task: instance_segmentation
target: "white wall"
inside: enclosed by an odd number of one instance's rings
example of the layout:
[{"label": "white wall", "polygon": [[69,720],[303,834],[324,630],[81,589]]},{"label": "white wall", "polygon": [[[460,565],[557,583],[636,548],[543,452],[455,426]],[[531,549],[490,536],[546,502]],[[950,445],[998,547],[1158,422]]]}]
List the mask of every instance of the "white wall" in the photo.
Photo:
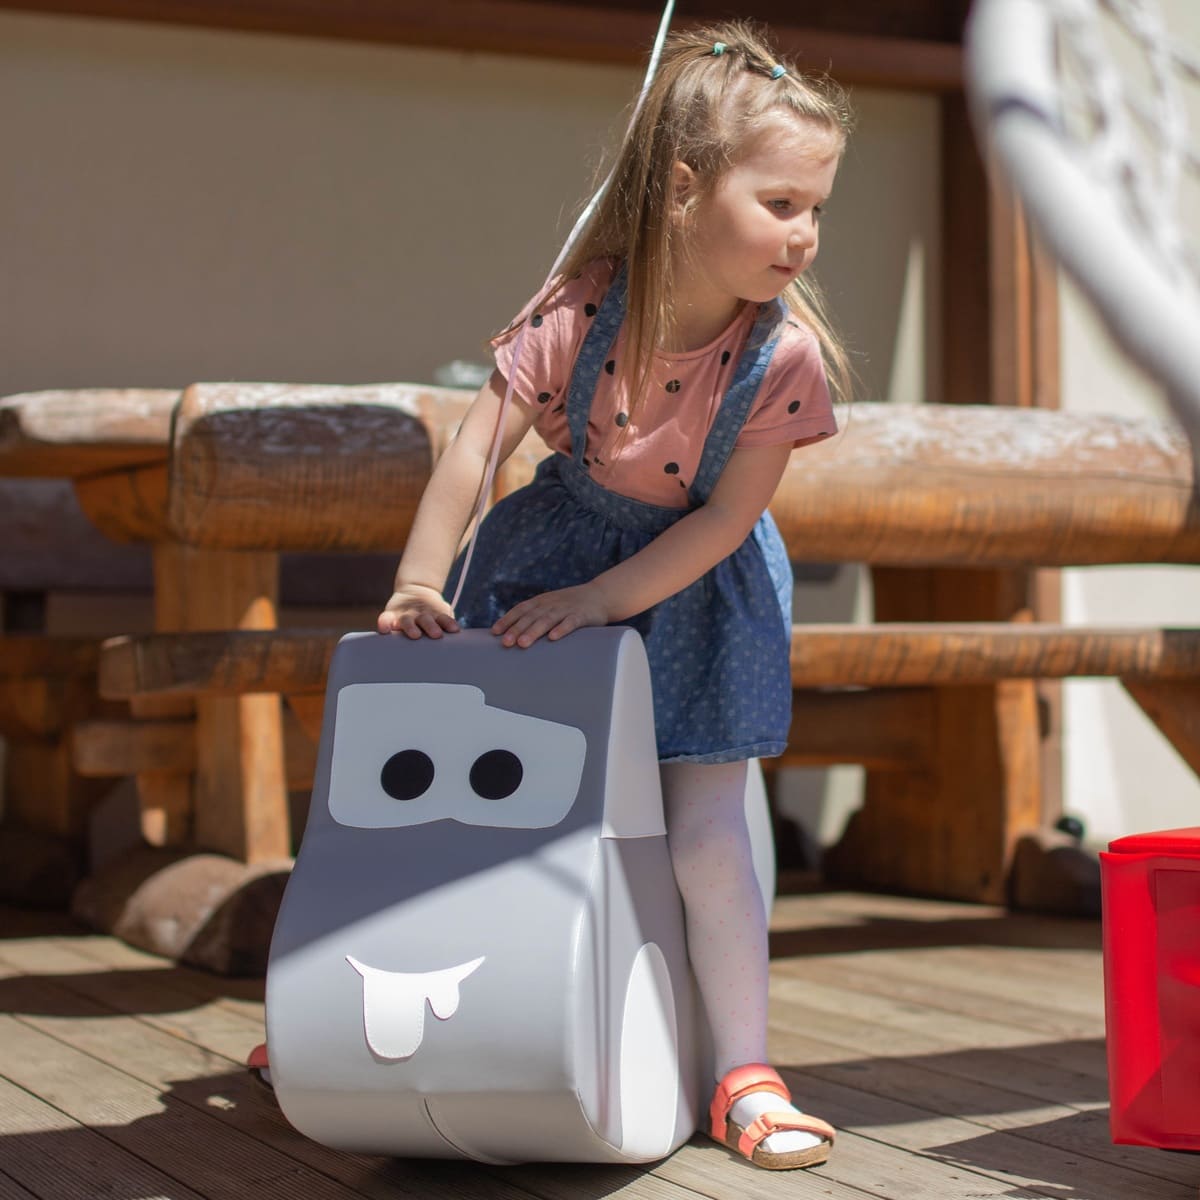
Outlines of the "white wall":
[{"label": "white wall", "polygon": [[[7,173],[0,195],[0,253],[6,284],[0,299],[0,393],[45,387],[114,384],[169,386],[201,379],[424,380],[451,358],[479,358],[487,334],[503,325],[547,271],[641,74],[626,68],[0,12],[0,147]],[[831,297],[856,349],[869,395],[918,400],[930,381],[937,348],[925,345],[920,318],[937,301],[925,281],[936,277],[935,105],[926,98],[866,91],[855,99],[862,118],[829,213],[822,262]]]},{"label": "white wall", "polygon": [[[641,75],[635,69],[0,12],[0,152],[7,169],[0,193],[0,392],[99,385],[171,386],[216,379],[352,382],[426,379],[451,359],[481,360],[487,334],[504,325],[547,270]],[[937,103],[927,96],[864,90],[853,96],[859,122],[825,218],[819,273],[854,355],[865,399],[938,400],[937,281],[940,274]],[[858,800],[860,772],[846,769],[794,774],[787,803],[826,841]],[[867,619],[871,607],[863,570],[847,567],[831,583],[800,586],[796,613],[807,620]]]}]

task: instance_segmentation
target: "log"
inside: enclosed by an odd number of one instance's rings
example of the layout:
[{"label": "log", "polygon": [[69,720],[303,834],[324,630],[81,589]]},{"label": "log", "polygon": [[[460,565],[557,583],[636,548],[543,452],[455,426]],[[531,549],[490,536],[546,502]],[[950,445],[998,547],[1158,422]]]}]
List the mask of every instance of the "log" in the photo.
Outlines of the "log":
[{"label": "log", "polygon": [[840,415],[841,434],[794,454],[771,506],[793,561],[862,561],[877,565],[1025,567],[1147,562],[1200,563],[1200,513],[1190,449],[1181,430],[1162,422],[1029,409],[958,405],[896,405],[857,403]]},{"label": "log", "polygon": [[328,550],[400,550],[436,455],[458,424],[472,393],[397,383],[355,387],[265,384],[198,384],[186,389],[180,404],[174,434],[169,522],[179,540],[211,549]]},{"label": "log", "polygon": [[179,395],[178,389],[81,389],[29,392],[0,398],[0,475],[40,476],[72,479],[141,464],[167,461],[171,413]]},{"label": "log", "polygon": [[[1200,630],[1131,628],[1077,628],[1027,623],[977,623],[953,624],[793,625],[791,660],[792,688],[970,686],[1011,679],[1107,676],[1153,680],[1186,680],[1200,675]],[[238,695],[255,692],[304,693],[322,692],[332,652],[342,634],[336,630],[291,628],[283,630],[122,636],[104,642],[99,673],[101,695],[113,700],[142,695]]]},{"label": "log", "polygon": [[[1190,448],[1180,430],[1164,422],[1039,410],[960,405],[893,405],[862,402],[839,414],[840,435],[795,453],[771,506],[794,561],[866,561],[877,565],[1050,566],[1137,562],[1200,562],[1200,520]],[[206,383],[186,390],[177,421],[169,509],[171,526],[185,542],[217,548],[381,551],[401,548],[433,461],[460,421],[471,393],[398,384],[354,388]],[[545,450],[534,436],[526,440],[500,474],[495,494],[503,495],[526,482]]]},{"label": "log", "polygon": [[153,544],[169,541],[170,533],[167,524],[168,471],[166,463],[92,475],[74,481],[75,492],[80,508],[96,528],[112,541],[123,544],[144,542]]},{"label": "log", "polygon": [[1200,629],[1071,627],[1023,622],[895,623],[868,625],[793,625],[791,660],[793,687],[973,685],[1012,679],[1118,676],[1133,679],[1182,680],[1200,677]]}]

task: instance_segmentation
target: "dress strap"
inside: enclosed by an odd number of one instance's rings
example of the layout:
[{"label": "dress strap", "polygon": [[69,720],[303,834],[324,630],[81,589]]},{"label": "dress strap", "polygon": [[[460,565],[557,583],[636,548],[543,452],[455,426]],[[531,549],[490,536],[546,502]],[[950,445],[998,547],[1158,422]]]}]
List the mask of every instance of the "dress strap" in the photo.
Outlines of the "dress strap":
[{"label": "dress strap", "polygon": [[717,415],[707,436],[695,477],[689,489],[689,498],[695,506],[706,502],[722,472],[741,430],[779,340],[779,331],[787,316],[786,306],[780,297],[761,306]]},{"label": "dress strap", "polygon": [[573,460],[582,467],[587,441],[588,421],[592,400],[602,367],[609,358],[625,314],[626,284],[626,267],[622,263],[592,319],[591,325],[576,358],[568,391],[567,414]]}]

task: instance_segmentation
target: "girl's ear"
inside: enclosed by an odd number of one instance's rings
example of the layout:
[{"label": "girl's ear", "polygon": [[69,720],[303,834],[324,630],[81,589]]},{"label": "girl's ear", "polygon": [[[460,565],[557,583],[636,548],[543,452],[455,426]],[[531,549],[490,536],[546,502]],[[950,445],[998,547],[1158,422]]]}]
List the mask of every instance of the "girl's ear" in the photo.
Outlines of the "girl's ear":
[{"label": "girl's ear", "polygon": [[689,201],[694,198],[697,188],[697,177],[695,171],[687,164],[682,161],[676,161],[672,168],[672,210],[674,215],[678,217],[683,216]]}]

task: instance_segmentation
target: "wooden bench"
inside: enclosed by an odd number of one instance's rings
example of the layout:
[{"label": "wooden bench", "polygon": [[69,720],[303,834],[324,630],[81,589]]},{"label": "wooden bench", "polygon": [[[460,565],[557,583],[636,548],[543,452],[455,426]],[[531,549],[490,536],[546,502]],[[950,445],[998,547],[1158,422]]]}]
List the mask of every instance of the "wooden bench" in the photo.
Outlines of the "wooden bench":
[{"label": "wooden bench", "polygon": [[[828,859],[831,869],[852,882],[972,899],[1001,900],[1015,840],[1042,825],[1036,680],[1095,673],[1118,677],[1192,763],[1196,761],[1195,631],[1082,630],[1033,626],[1018,594],[1008,614],[1019,623],[969,624],[973,581],[996,571],[1102,563],[1200,561],[1200,526],[1190,454],[1182,436],[1161,423],[1041,411],[962,406],[901,407],[858,403],[843,415],[843,435],[793,456],[772,508],[794,561],[866,562],[878,569],[949,566],[944,622],[932,628],[888,621],[869,627],[798,626],[792,659],[797,717],[785,763],[863,762],[872,773],[866,803]],[[431,465],[461,419],[468,393],[397,385],[363,388],[222,384],[187,388],[176,415],[167,508],[170,533],[196,551],[261,558],[260,591],[266,593],[274,555],[283,549],[400,550]],[[312,731],[331,635],[287,631],[237,634],[230,619],[223,634],[124,639],[104,649],[101,679],[104,693],[156,704],[239,704],[262,693],[287,695]],[[526,481],[543,450],[531,436],[496,481],[499,496]],[[210,807],[227,829],[254,797],[207,797],[199,791],[197,815]],[[969,725],[971,756],[956,751]]]},{"label": "wooden bench", "polygon": [[[0,567],[0,585],[7,593],[37,595],[52,587],[68,588],[101,576],[112,582],[142,578],[145,560],[128,548],[111,546],[82,516],[75,496],[91,495],[96,482],[114,474],[147,471],[165,505],[170,415],[179,390],[153,389],[86,389],[19,394],[0,399],[0,536],[7,557]],[[5,885],[8,898],[61,902],[81,873],[84,830],[90,808],[107,786],[75,769],[71,756],[71,729],[80,722],[118,713],[118,705],[100,703],[96,689],[99,638],[12,633],[0,637],[0,734],[7,742],[3,768]]]}]

